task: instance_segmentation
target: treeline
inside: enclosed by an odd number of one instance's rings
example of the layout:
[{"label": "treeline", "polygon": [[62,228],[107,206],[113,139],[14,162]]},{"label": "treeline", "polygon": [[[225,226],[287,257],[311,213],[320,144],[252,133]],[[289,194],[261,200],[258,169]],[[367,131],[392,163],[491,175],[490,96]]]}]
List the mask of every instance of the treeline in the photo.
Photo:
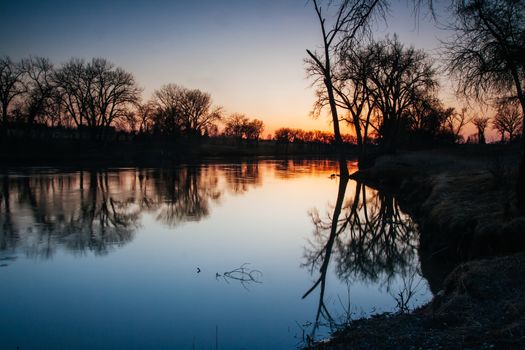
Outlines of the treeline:
[{"label": "treeline", "polygon": [[[15,62],[6,56],[0,59],[0,95],[1,113],[0,136],[3,141],[37,139],[75,139],[87,141],[114,140],[120,138],[166,144],[194,142],[203,138],[225,138],[252,143],[262,139],[265,126],[262,120],[235,113],[227,115],[220,106],[214,105],[210,94],[197,89],[190,89],[174,84],[167,84],[154,91],[150,99],[143,102],[142,91],[133,75],[103,58],[94,58],[90,60],[72,59],[56,67],[48,58],[31,57]],[[403,146],[417,147],[448,143],[463,142],[462,131],[467,123],[472,122],[479,132],[468,140],[483,143],[485,131],[490,125],[501,134],[501,141],[516,138],[521,131],[519,104],[513,99],[500,99],[491,124],[488,118],[468,116],[465,109],[458,112],[452,108],[446,108],[436,96],[437,89],[436,72],[425,52],[405,47],[395,37],[342,52],[333,69],[335,100],[338,109],[345,112],[340,118],[353,128],[354,135],[340,133],[341,142],[361,146],[373,144],[388,148]],[[266,137],[279,143],[333,144],[337,141],[333,133],[287,128],[281,128]],[[329,102],[325,84],[319,84],[313,114],[318,116]],[[312,61],[308,65],[310,74],[320,77],[316,62]]]},{"label": "treeline", "polygon": [[[459,110],[446,106],[438,97],[439,87],[436,68],[431,57],[425,51],[405,46],[394,36],[379,40],[372,40],[353,46],[343,46],[334,53],[335,59],[328,73],[320,58],[310,51],[310,57],[307,61],[307,71],[315,81],[317,99],[313,111],[314,116],[319,116],[325,109],[336,116],[338,122],[342,122],[353,129],[356,142],[362,154],[366,153],[365,146],[372,143],[378,145],[383,152],[391,152],[401,147],[427,147],[437,145],[468,142],[485,143],[485,133],[489,125],[501,135],[501,141],[512,140],[521,134],[522,119],[519,102],[514,98],[500,98],[494,105],[496,112],[493,116],[479,115],[464,109]],[[463,134],[468,123],[474,124],[477,132],[467,138]],[[325,84],[327,78],[331,80],[331,84]]]},{"label": "treeline", "polygon": [[[317,88],[316,115],[327,106],[333,127],[336,146],[342,145],[339,123],[345,121],[354,128],[359,151],[358,162],[360,169],[373,166],[375,157],[384,152],[395,152],[396,148],[412,140],[437,141],[452,135],[457,142],[460,134],[454,131],[462,128],[466,115],[445,107],[438,97],[437,69],[428,53],[403,45],[396,36],[378,40],[374,38],[372,24],[379,18],[386,18],[390,1],[374,1],[326,3],[313,0],[313,4],[321,30],[322,39],[320,52],[308,50],[307,69]],[[525,27],[524,15],[525,5],[522,1],[492,0],[466,0],[452,2],[449,8],[451,15],[447,27],[451,35],[443,41],[442,54],[445,71],[455,84],[457,94],[484,104],[488,103],[498,105],[502,101],[504,106],[498,107],[492,123],[504,142],[506,133],[511,141],[516,134],[525,130],[525,93],[524,88],[525,66],[523,58],[525,50],[523,35]],[[516,191],[517,205],[521,213],[525,213],[525,138],[521,137],[521,154]],[[478,130],[475,137],[479,143],[485,143],[485,130],[489,124],[489,116],[478,115],[470,118]],[[381,152],[369,154],[366,147],[370,135],[378,138]],[[349,172],[341,166],[342,177]],[[460,119],[454,126],[453,118]],[[414,13],[419,13],[417,5]]]},{"label": "treeline", "polygon": [[321,63],[320,58],[313,54],[307,62],[309,75],[316,79],[317,97],[313,113],[317,116],[328,106],[332,112],[331,103],[339,110],[338,121],[343,121],[355,131],[356,142],[363,151],[366,144],[377,143],[388,152],[400,146],[421,146],[444,143],[452,143],[461,141],[461,132],[466,123],[465,111],[459,113],[452,108],[447,108],[437,97],[438,85],[436,71],[429,56],[424,51],[405,47],[395,35],[394,37],[345,48],[336,52],[337,58],[331,69],[330,77],[332,84],[325,84],[327,71]]},{"label": "treeline", "polygon": [[[304,130],[284,127],[276,130],[274,136],[274,140],[281,143],[313,143],[330,144],[335,141],[333,133],[323,131],[319,130],[308,131]],[[344,143],[353,144],[357,143],[355,137],[349,134],[342,134],[342,138]]]},{"label": "treeline", "polygon": [[[2,104],[1,136],[3,140],[54,139],[77,139],[85,141],[106,141],[120,138],[142,141],[147,140],[159,143],[190,142],[205,138],[232,139],[237,146],[241,140],[251,142],[263,139],[264,121],[239,113],[226,115],[221,107],[214,105],[210,94],[197,89],[190,89],[174,84],[167,84],[154,91],[150,99],[143,103],[142,92],[133,74],[102,58],[94,58],[89,61],[73,59],[56,67],[48,58],[32,57],[15,62],[6,56],[0,59],[0,97]],[[299,129],[280,128],[273,135],[267,134],[265,139],[283,143],[298,143],[331,144],[334,140],[332,133],[320,131],[307,131]],[[355,143],[355,137],[345,134],[345,143]]]},{"label": "treeline", "polygon": [[[0,94],[2,119],[1,124],[2,136],[18,136],[26,130],[26,136],[34,133],[34,130],[59,129],[72,131],[76,138],[92,140],[108,139],[117,132],[143,137],[154,136],[161,136],[164,140],[182,138],[189,139],[207,136],[225,136],[256,140],[260,138],[264,129],[264,124],[261,120],[248,118],[240,114],[225,115],[222,108],[213,104],[211,95],[198,89],[190,89],[174,84],[167,84],[156,90],[148,101],[142,102],[142,91],[132,74],[102,58],[94,58],[90,61],[79,59],[72,59],[57,67],[48,58],[32,57],[15,62],[8,57],[1,57],[0,62]],[[224,132],[219,132],[220,124],[224,125]]]}]

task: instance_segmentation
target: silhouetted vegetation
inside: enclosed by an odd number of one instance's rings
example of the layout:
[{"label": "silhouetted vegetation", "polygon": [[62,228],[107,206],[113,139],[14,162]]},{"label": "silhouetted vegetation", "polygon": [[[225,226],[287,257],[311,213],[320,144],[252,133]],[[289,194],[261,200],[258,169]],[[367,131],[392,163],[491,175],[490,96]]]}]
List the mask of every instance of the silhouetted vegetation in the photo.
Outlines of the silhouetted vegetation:
[{"label": "silhouetted vegetation", "polygon": [[472,122],[476,128],[477,132],[477,139],[479,144],[484,144],[486,143],[485,136],[485,131],[488,126],[489,120],[487,117],[476,117],[472,119]]},{"label": "silhouetted vegetation", "polygon": [[508,133],[508,140],[511,141],[516,137],[516,135],[521,133],[522,131],[521,115],[520,113],[518,104],[516,100],[501,99],[497,103],[497,111],[493,119],[493,129],[497,130],[501,135],[501,143],[506,141],[505,134]]},{"label": "silhouetted vegetation", "polygon": [[153,92],[151,99],[142,102],[141,90],[132,74],[102,58],[94,58],[88,62],[82,59],[72,59],[56,67],[50,60],[40,57],[32,57],[15,62],[8,57],[2,57],[0,64],[0,98],[2,107],[1,140],[1,158],[11,162],[90,161],[114,161],[127,163],[137,161],[164,163],[191,157],[225,155],[267,155],[320,153],[329,154],[334,152],[334,140],[328,133],[300,131],[302,144],[312,144],[312,148],[283,145],[300,142],[298,137],[284,139],[279,131],[274,138],[261,141],[265,126],[262,120],[237,113],[226,115],[221,107],[213,104],[211,95],[198,89],[190,89],[174,84],[167,84]]},{"label": "silhouetted vegetation", "polygon": [[[334,72],[335,58],[339,51],[353,46],[369,33],[369,24],[378,13],[383,14],[387,6],[384,2],[379,0],[363,1],[343,1],[337,4],[336,12],[333,23],[324,13],[323,9],[330,14],[329,6],[323,7],[321,1],[313,0],[313,3],[321,29],[322,35],[322,52],[319,53],[306,50],[310,58],[306,61],[309,67],[308,71],[315,79],[314,83],[325,93],[326,103],[329,107],[334,133],[334,137],[336,145],[341,145],[342,141],[339,123],[340,119],[337,106],[334,78]],[[358,135],[358,143],[360,138]]]},{"label": "silhouetted vegetation", "polygon": [[[115,247],[121,246],[131,241],[143,213],[150,213],[157,220],[171,227],[194,221],[199,221],[209,215],[211,203],[219,201],[226,189],[238,195],[262,182],[256,164],[233,163],[227,168],[217,166],[183,167],[168,169],[157,168],[149,170],[140,169],[115,171],[93,168],[57,174],[51,170],[26,172],[19,176],[12,176],[6,172],[1,176],[0,201],[0,251],[21,248],[31,256],[51,258],[59,245],[75,253],[92,252],[105,255]],[[226,185],[218,183],[221,177],[226,178]]]},{"label": "silhouetted vegetation", "polygon": [[248,140],[257,141],[261,136],[264,129],[264,123],[260,120],[256,119],[250,120],[244,115],[240,114],[232,114],[226,119],[225,123],[224,136],[231,137],[241,140],[243,139]]},{"label": "silhouetted vegetation", "polygon": [[[525,45],[523,39],[523,33],[525,29],[525,5],[522,1],[504,0],[463,0],[453,2],[455,21],[450,27],[454,34],[453,38],[446,44],[446,51],[448,58],[448,69],[457,82],[459,92],[469,97],[475,97],[478,101],[487,98],[494,100],[494,97],[503,97],[510,100],[516,100],[521,107],[521,125],[525,124],[525,93],[523,84],[525,77],[525,66],[523,58],[525,54]],[[517,183],[517,197],[521,211],[525,213],[525,138],[522,138],[522,154]]]},{"label": "silhouetted vegetation", "polygon": [[[313,111],[314,116],[319,116],[325,107],[329,107],[336,143],[341,142],[339,122],[343,121],[352,126],[356,136],[360,167],[367,167],[373,164],[374,155],[370,156],[366,149],[371,134],[380,146],[380,153],[395,151],[399,147],[409,145],[417,147],[458,142],[462,141],[461,131],[471,118],[478,130],[476,138],[480,144],[486,143],[484,133],[489,121],[467,117],[465,108],[459,114],[451,108],[444,107],[437,97],[436,69],[425,52],[404,47],[396,36],[380,41],[375,41],[369,27],[376,19],[383,18],[389,2],[377,1],[342,1],[324,3],[313,0],[313,6],[321,27],[323,53],[314,53],[308,50],[307,72],[315,81],[317,99]],[[517,100],[525,113],[525,101],[522,84],[524,66],[521,57],[524,51],[522,36],[524,20],[522,3],[503,0],[454,1],[453,10],[456,20],[450,27],[455,36],[445,44],[445,51],[448,62],[448,70],[455,79],[459,90],[466,96],[487,97],[487,93],[495,93],[508,101]],[[500,115],[494,124],[499,131],[504,130]],[[518,198],[525,198],[525,186],[518,185],[522,194]],[[495,14],[505,19],[501,24],[493,18]],[[520,180],[525,176],[525,164],[520,171]],[[511,116],[511,112],[506,109],[505,114]],[[344,111],[347,116],[339,116]],[[518,118],[523,123],[523,115]],[[415,8],[419,10],[420,1]]]}]

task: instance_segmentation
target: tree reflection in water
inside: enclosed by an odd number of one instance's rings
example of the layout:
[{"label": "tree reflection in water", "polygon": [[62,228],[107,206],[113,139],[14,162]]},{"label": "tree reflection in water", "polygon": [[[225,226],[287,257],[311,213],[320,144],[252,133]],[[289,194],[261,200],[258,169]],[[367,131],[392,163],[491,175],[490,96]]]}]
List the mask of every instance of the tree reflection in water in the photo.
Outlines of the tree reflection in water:
[{"label": "tree reflection in water", "polygon": [[[141,214],[145,212],[152,213],[157,220],[171,227],[175,227],[185,222],[200,221],[210,214],[210,203],[219,201],[226,187],[237,193],[241,193],[261,183],[257,163],[235,164],[228,168],[212,165],[166,169],[144,169],[112,170],[90,169],[67,173],[50,170],[27,171],[21,174],[12,174],[5,170],[2,175],[0,190],[0,254],[16,250],[23,251],[30,257],[50,258],[59,246],[76,253],[92,252],[96,254],[106,254],[115,247],[121,246],[131,241],[140,222]],[[225,184],[221,183],[221,179],[225,179]]]},{"label": "tree reflection in water", "polygon": [[139,212],[126,197],[112,195],[110,190],[112,183],[107,172],[94,170],[81,172],[57,175],[52,173],[28,174],[11,177],[4,173],[2,195],[4,206],[0,208],[4,224],[1,231],[2,239],[2,249],[14,248],[21,245],[29,256],[50,258],[58,245],[75,252],[92,251],[97,254],[106,254],[111,246],[124,244],[132,239]]},{"label": "tree reflection in water", "polygon": [[209,215],[209,201],[218,201],[222,194],[222,192],[219,187],[217,170],[212,167],[184,167],[170,170],[156,169],[152,174],[155,180],[156,192],[160,198],[159,209],[157,219],[173,228],[184,222],[193,221],[199,221]]},{"label": "tree reflection in water", "polygon": [[[318,268],[319,276],[312,286],[303,296],[303,299],[319,288],[319,298],[315,321],[312,328],[311,338],[322,324],[333,328],[338,327],[341,323],[348,322],[351,316],[348,310],[344,310],[344,320],[339,320],[333,317],[325,302],[325,290],[329,264],[333,261],[337,277],[351,286],[353,280],[380,284],[394,297],[401,311],[405,311],[414,294],[414,289],[419,287],[420,276],[417,257],[417,230],[410,217],[401,211],[395,198],[391,193],[373,190],[360,183],[341,176],[339,182],[337,198],[333,209],[323,218],[316,209],[311,210],[310,214],[314,227],[313,237],[305,249],[303,267],[308,267],[312,274]],[[393,292],[390,287],[397,276],[403,280],[402,290]],[[351,188],[355,190],[347,196],[351,198],[345,200],[346,192]]]}]

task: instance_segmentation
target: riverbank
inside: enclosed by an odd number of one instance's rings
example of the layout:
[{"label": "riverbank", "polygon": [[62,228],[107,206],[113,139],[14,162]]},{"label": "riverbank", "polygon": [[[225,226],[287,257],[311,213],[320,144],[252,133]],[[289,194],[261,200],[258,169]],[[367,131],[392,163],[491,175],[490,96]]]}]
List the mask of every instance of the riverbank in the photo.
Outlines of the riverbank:
[{"label": "riverbank", "polygon": [[[193,140],[189,139],[168,140],[164,139],[117,139],[102,141],[97,141],[74,139],[35,139],[13,138],[0,143],[0,164],[8,166],[51,166],[70,165],[74,164],[84,166],[92,165],[99,166],[171,166],[175,164],[186,163],[208,159],[248,158],[252,159],[274,157],[314,157],[323,158],[337,156],[335,148],[332,144],[296,142],[285,143],[274,140],[265,140],[253,141],[228,138],[203,138]],[[355,156],[356,148],[353,144],[347,144],[344,149],[350,159]]]},{"label": "riverbank", "polygon": [[379,158],[374,167],[357,173],[353,177],[371,186],[394,191],[401,208],[410,214],[418,224],[421,232],[419,250],[422,272],[435,296],[431,302],[408,314],[385,314],[367,319],[354,320],[346,328],[335,333],[330,341],[316,344],[311,349],[340,349],[350,347],[354,349],[429,349],[449,348],[454,349],[525,348],[525,283],[523,277],[525,270],[525,218],[518,216],[513,193],[515,181],[518,150],[504,146],[469,147],[444,150],[407,153]]}]

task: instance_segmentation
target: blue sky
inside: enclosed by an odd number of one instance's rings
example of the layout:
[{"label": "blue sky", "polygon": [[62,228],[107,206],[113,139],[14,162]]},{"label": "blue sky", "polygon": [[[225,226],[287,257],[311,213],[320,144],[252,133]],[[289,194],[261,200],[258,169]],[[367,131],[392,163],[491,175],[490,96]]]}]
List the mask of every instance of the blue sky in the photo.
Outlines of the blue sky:
[{"label": "blue sky", "polygon": [[[215,103],[224,107],[227,112],[238,112],[262,119],[267,124],[267,132],[282,126],[323,129],[329,130],[330,126],[326,119],[314,120],[308,115],[314,99],[310,82],[306,78],[303,61],[306,49],[314,49],[320,45],[320,29],[311,3],[304,0],[184,1],[23,1],[1,1],[0,22],[0,54],[17,59],[31,55],[48,57],[58,65],[72,57],[104,57],[134,74],[139,84],[144,90],[144,99],[148,99],[154,90],[167,83],[175,83],[191,88],[198,88],[211,94]],[[417,47],[432,50],[440,44],[436,38],[445,36],[423,15],[417,23],[411,12],[410,2],[393,2],[387,26],[381,23],[376,29],[376,37],[381,38],[388,34],[398,33],[400,40]]]}]

